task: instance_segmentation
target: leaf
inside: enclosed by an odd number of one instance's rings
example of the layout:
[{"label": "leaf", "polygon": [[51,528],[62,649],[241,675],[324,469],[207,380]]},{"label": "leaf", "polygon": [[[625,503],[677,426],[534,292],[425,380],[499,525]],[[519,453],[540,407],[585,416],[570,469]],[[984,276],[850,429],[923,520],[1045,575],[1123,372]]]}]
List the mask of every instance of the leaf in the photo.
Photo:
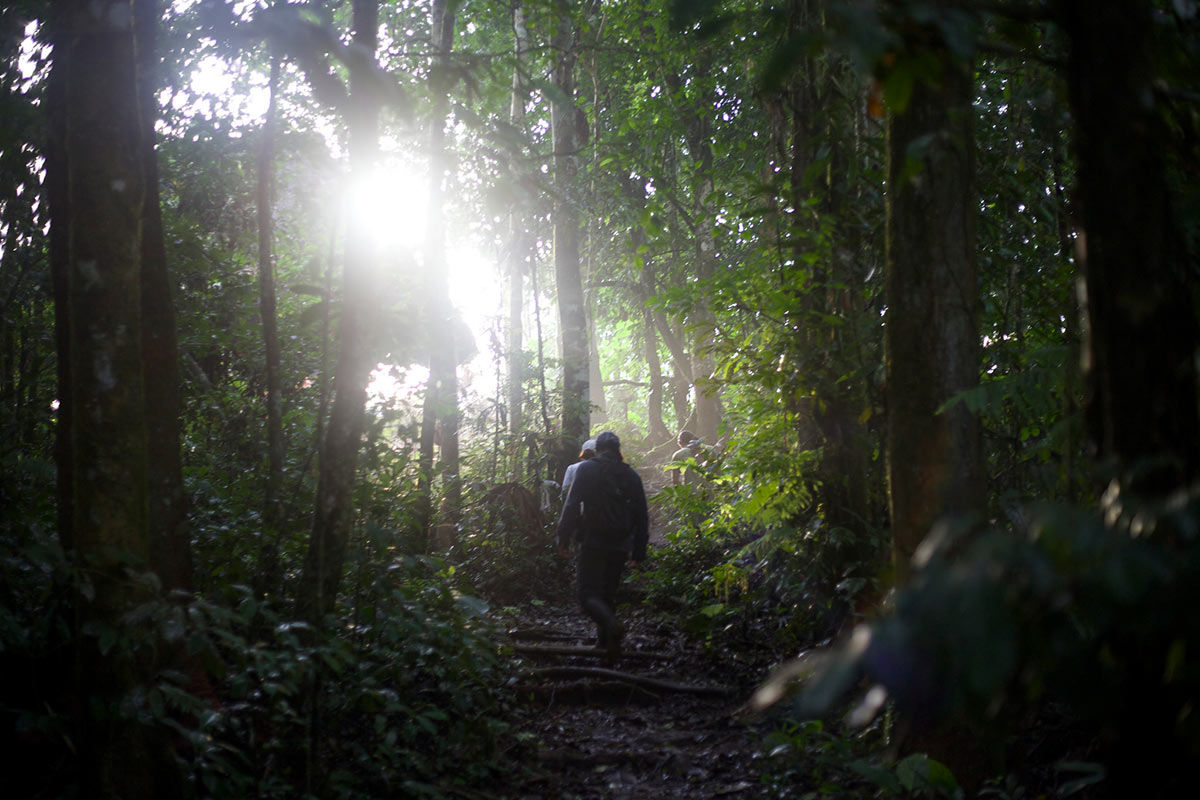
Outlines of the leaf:
[{"label": "leaf", "polygon": [[470,595],[458,594],[455,599],[458,607],[465,617],[469,619],[481,616],[487,613],[489,609],[489,605],[486,601]]},{"label": "leaf", "polygon": [[942,763],[923,754],[918,753],[907,756],[897,764],[896,771],[897,776],[904,788],[911,792],[929,793],[933,795],[952,796],[958,788],[957,782],[950,770]]}]

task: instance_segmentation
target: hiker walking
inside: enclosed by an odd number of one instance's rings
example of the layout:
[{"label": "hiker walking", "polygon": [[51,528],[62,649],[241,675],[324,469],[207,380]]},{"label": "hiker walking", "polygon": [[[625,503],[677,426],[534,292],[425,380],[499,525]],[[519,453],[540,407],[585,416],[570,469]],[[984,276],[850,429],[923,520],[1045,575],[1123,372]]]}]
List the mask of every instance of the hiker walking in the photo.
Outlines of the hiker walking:
[{"label": "hiker walking", "polygon": [[616,595],[626,562],[633,566],[645,559],[648,536],[648,511],[641,477],[622,460],[619,437],[613,432],[603,432],[595,440],[596,456],[579,464],[562,510],[557,532],[560,554],[569,555],[571,545],[578,543],[577,574],[578,595],[582,610],[595,621],[598,629],[598,647],[613,657],[618,656],[625,628],[615,615]]}]

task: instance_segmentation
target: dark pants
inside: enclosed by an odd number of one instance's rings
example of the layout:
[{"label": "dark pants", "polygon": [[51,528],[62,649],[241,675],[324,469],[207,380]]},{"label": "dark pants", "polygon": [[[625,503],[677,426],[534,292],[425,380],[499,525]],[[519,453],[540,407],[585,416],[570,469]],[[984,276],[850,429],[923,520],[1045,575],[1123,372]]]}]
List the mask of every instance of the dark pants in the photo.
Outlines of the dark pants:
[{"label": "dark pants", "polygon": [[620,624],[615,615],[616,596],[627,556],[625,552],[586,547],[579,550],[577,565],[578,593],[580,604],[584,612],[596,622],[598,630],[598,646],[607,647],[613,634],[619,635]]}]

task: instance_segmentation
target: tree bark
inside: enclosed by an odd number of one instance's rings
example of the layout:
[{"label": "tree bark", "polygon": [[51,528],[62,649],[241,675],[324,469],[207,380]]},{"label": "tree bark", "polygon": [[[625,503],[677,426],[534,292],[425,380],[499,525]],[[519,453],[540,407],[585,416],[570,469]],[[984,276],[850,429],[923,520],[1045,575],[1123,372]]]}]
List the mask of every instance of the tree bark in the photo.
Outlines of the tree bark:
[{"label": "tree bark", "polygon": [[557,28],[553,45],[555,53],[554,82],[558,92],[552,106],[552,134],[555,195],[553,212],[555,277],[558,303],[562,369],[562,414],[559,474],[574,460],[581,442],[587,437],[589,420],[588,336],[580,267],[578,202],[577,197],[577,108],[574,103],[576,54],[574,26],[567,0],[556,0]]},{"label": "tree bark", "polygon": [[[1128,519],[1144,500],[1161,502],[1183,486],[1194,485],[1200,459],[1200,419],[1197,414],[1196,357],[1198,338],[1194,285],[1195,264],[1172,192],[1172,161],[1192,158],[1195,143],[1175,139],[1156,91],[1155,59],[1162,50],[1162,24],[1155,21],[1152,4],[1127,0],[1098,4],[1064,0],[1057,6],[1070,41],[1067,74],[1078,167],[1077,200],[1082,222],[1075,248],[1085,276],[1083,370],[1087,435],[1108,486],[1101,499],[1110,520]],[[1186,781],[1174,767],[1189,756],[1179,731],[1180,692],[1163,679],[1177,634],[1124,630],[1120,626],[1105,635],[1106,646],[1129,655],[1121,684],[1137,689],[1135,698],[1114,699],[1115,735],[1106,748],[1111,796],[1178,796],[1186,793]],[[1176,547],[1195,547],[1177,539]]]},{"label": "tree bark", "polygon": [[[351,218],[346,242],[343,298],[330,418],[322,451],[313,526],[297,599],[298,608],[303,618],[316,627],[334,607],[341,580],[349,534],[353,524],[353,491],[358,453],[361,449],[368,384],[371,367],[368,344],[375,313],[373,294],[376,289],[377,258],[370,231],[354,230],[359,220]],[[351,71],[351,101],[349,105],[349,154],[352,178],[365,183],[375,166],[378,153],[378,100],[369,77],[360,73],[364,66]],[[373,55],[377,47],[378,7],[376,0],[355,0],[353,5],[354,45]]]},{"label": "tree bark", "polygon": [[259,551],[259,562],[255,571],[256,592],[260,597],[272,595],[279,581],[279,548],[284,526],[283,496],[285,448],[282,421],[281,354],[278,331],[273,211],[274,151],[276,120],[276,95],[280,72],[280,58],[272,53],[268,89],[268,106],[261,135],[257,169],[257,193],[259,305],[263,338],[266,382],[268,468],[264,488],[264,512]]},{"label": "tree bark", "polygon": [[440,470],[443,481],[443,522],[451,525],[456,522],[461,504],[461,485],[459,480],[457,355],[454,346],[454,321],[446,272],[444,209],[444,184],[446,168],[445,134],[448,82],[448,63],[453,41],[456,5],[440,0],[434,0],[431,9],[431,25],[436,51],[429,79],[434,100],[430,124],[430,163],[431,167],[425,253],[426,300],[428,304],[429,328],[433,333],[429,377],[423,409],[420,460],[423,525],[427,543],[433,515],[432,508],[434,440],[440,423]]},{"label": "tree bark", "polygon": [[1101,4],[1064,0],[1060,7],[1070,42],[1068,81],[1079,164],[1079,204],[1084,225],[1077,246],[1086,281],[1084,380],[1086,421],[1092,449],[1108,473],[1126,487],[1161,495],[1195,478],[1200,457],[1200,419],[1197,414],[1196,366],[1197,322],[1190,277],[1194,271],[1170,196],[1164,155],[1172,146],[1154,94],[1152,17],[1145,3],[1128,1]]},{"label": "tree bark", "polygon": [[71,40],[69,26],[61,19],[54,19],[51,38],[56,56],[48,79],[46,91],[46,109],[47,127],[45,192],[51,221],[48,239],[48,259],[53,291],[57,393],[58,407],[56,412],[54,449],[56,468],[56,526],[62,547],[68,554],[76,547],[72,530],[74,470],[71,455],[71,434],[74,428],[73,383],[71,373],[70,323],[68,290],[70,222],[67,127],[67,92],[68,52]]},{"label": "tree bark", "polygon": [[[942,407],[957,394],[977,385],[980,359],[977,328],[978,294],[975,260],[975,200],[973,192],[972,88],[970,67],[957,62],[943,46],[930,49],[941,65],[940,85],[917,81],[907,108],[891,116],[888,133],[885,362],[888,414],[886,434],[894,567],[899,578],[906,575],[912,555],[934,522],[979,507],[982,490],[979,422],[962,402]],[[906,165],[911,158],[919,158],[919,172],[906,174]]]},{"label": "tree bark", "polygon": [[146,568],[150,559],[149,457],[143,363],[142,317],[145,250],[141,231],[146,217],[146,125],[140,113],[139,65],[133,5],[102,7],[80,0],[58,9],[67,34],[56,40],[54,71],[63,70],[63,106],[52,113],[51,122],[65,125],[66,202],[54,211],[64,210],[66,222],[65,340],[69,379],[59,394],[71,423],[65,457],[71,517],[66,522],[80,572],[74,597],[77,629],[76,678],[80,716],[78,735],[81,795],[99,798],[175,797],[184,792],[171,768],[175,760],[163,738],[121,709],[127,695],[148,678],[148,662],[126,646],[101,648],[103,634],[126,627],[125,615],[147,596],[146,585],[130,579],[129,569]]},{"label": "tree bark", "polygon": [[[524,275],[527,268],[529,251],[523,203],[519,199],[521,194],[520,181],[522,171],[519,159],[514,153],[509,162],[509,178],[513,187],[514,196],[509,215],[508,299],[509,303],[506,351],[507,379],[508,432],[514,443],[524,430],[524,387],[525,369],[523,343]],[[514,59],[509,120],[515,132],[523,126],[527,93],[524,87],[524,55],[528,47],[528,37],[521,2],[517,0],[513,7]],[[513,461],[514,471],[519,464],[519,458]]]},{"label": "tree bark", "polygon": [[155,148],[157,111],[157,66],[156,30],[160,12],[158,0],[136,0],[135,7],[140,100],[142,112],[142,163],[145,191],[142,222],[141,312],[143,369],[154,379],[145,381],[145,415],[148,438],[148,475],[150,562],[165,589],[192,592],[193,582],[189,520],[189,500],[184,489],[181,455],[181,401],[179,387],[179,355],[159,196],[157,156]]}]

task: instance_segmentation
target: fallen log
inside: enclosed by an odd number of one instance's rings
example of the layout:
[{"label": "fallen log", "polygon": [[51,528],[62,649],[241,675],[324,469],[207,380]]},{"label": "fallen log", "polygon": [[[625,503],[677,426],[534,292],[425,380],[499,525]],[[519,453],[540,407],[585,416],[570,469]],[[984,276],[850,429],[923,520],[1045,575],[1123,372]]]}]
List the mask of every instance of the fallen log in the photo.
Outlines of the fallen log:
[{"label": "fallen log", "polygon": [[598,667],[564,666],[539,668],[528,673],[530,677],[542,679],[567,678],[598,678],[625,682],[653,690],[668,692],[693,694],[705,696],[719,696],[728,694],[733,690],[722,686],[704,686],[670,681]]},{"label": "fallen log", "polygon": [[[605,650],[583,646],[556,646],[511,644],[512,650],[517,653],[533,655],[549,655],[599,657],[607,658],[608,654]],[[644,660],[672,661],[674,656],[663,653],[632,650],[621,650],[620,658]]]}]

